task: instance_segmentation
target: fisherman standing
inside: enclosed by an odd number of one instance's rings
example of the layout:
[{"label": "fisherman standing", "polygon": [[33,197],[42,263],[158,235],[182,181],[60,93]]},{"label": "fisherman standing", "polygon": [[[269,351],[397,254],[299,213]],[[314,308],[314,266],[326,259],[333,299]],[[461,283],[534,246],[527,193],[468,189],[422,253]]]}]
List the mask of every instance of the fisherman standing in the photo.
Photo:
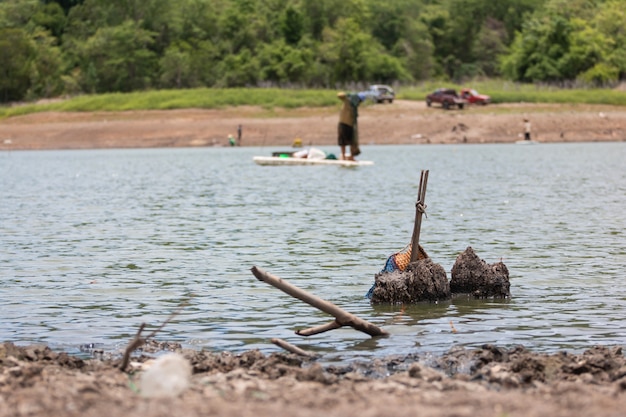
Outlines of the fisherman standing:
[{"label": "fisherman standing", "polygon": [[524,121],[524,139],[530,141],[531,139],[531,124],[529,120],[530,119],[525,118]]},{"label": "fisherman standing", "polygon": [[[341,150],[341,160],[352,160],[361,153],[359,148],[358,139],[358,128],[357,124],[358,114],[358,106],[362,100],[358,94],[340,92],[337,96],[343,103],[339,114],[338,135],[338,144]],[[350,155],[346,157],[346,147],[350,146]]]}]

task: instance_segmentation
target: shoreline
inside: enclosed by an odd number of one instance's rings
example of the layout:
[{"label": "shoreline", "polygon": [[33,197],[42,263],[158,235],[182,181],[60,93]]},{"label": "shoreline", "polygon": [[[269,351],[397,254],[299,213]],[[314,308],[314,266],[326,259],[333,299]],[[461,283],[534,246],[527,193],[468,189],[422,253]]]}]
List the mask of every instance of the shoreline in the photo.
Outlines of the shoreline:
[{"label": "shoreline", "polygon": [[[134,357],[124,373],[120,369],[121,359],[82,359],[53,351],[41,345],[19,347],[6,342],[0,345],[0,417],[47,415],[80,416],[131,415],[158,417],[171,415],[269,417],[278,415],[301,416],[407,416],[421,415],[433,417],[546,417],[621,416],[626,405],[626,359],[620,346],[595,346],[578,355],[564,352],[552,354],[534,353],[522,347],[504,348],[488,345],[475,349],[452,349],[440,357],[405,356],[349,365],[345,367],[325,367],[312,360],[285,353],[266,355],[254,350],[235,355],[227,352],[190,351],[181,349],[174,343],[150,341],[143,349],[140,357]],[[168,360],[178,367],[162,367],[157,376],[155,353],[164,349],[170,351]]]},{"label": "shoreline", "polygon": [[[156,111],[91,112],[45,112],[13,117],[0,120],[0,150],[34,150],[195,147],[228,146],[228,134],[236,136],[238,124],[243,126],[241,146],[291,146],[295,138],[300,138],[304,146],[336,146],[336,132],[338,108],[263,109],[258,107],[245,106],[215,110],[191,109]],[[600,105],[527,104],[492,104],[485,106],[472,106],[463,110],[444,110],[438,107],[427,108],[424,102],[398,100],[391,104],[364,105],[359,112],[360,145],[511,143],[523,139],[523,118],[529,118],[532,125],[532,140],[544,143],[569,142],[615,142],[626,141],[626,112],[623,107]]]}]

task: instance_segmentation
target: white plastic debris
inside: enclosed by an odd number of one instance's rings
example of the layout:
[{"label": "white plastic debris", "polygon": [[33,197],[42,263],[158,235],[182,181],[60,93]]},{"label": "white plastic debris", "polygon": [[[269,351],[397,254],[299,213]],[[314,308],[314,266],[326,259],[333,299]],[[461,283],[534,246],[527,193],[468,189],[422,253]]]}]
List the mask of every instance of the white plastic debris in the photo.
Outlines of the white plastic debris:
[{"label": "white plastic debris", "polygon": [[170,353],[162,356],[155,360],[151,367],[142,373],[140,381],[141,394],[146,397],[156,398],[171,397],[175,397],[179,395],[189,387],[192,373],[192,368],[190,364],[182,355],[175,353]]}]

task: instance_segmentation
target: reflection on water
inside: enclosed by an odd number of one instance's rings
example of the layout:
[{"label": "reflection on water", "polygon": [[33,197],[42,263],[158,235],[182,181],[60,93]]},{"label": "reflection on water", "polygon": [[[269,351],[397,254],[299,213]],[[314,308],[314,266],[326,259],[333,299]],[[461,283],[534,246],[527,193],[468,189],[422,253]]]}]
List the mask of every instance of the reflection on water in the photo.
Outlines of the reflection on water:
[{"label": "reflection on water", "polygon": [[[374,160],[375,166],[352,169],[333,167],[262,167],[252,164],[253,154],[270,155],[274,148],[227,148],[20,152],[0,153],[0,301],[2,308],[0,339],[24,343],[39,342],[72,352],[82,343],[95,343],[107,350],[123,348],[142,322],[159,326],[185,299],[190,304],[160,333],[160,339],[177,340],[189,347],[238,351],[258,348],[268,353],[279,349],[268,342],[274,336],[340,360],[419,351],[442,352],[454,345],[523,344],[538,351],[581,350],[596,344],[625,344],[626,295],[619,285],[626,259],[626,167],[626,143],[582,144],[427,146],[366,146],[362,157]],[[364,296],[387,257],[410,241],[420,169],[430,169],[426,199],[428,216],[422,223],[421,243],[433,259],[449,272],[457,255],[470,245],[487,263],[503,260],[511,273],[511,301],[454,300],[442,303],[407,306],[372,306]],[[329,322],[328,316],[255,279],[249,269],[255,265],[385,328],[392,336],[375,340],[348,327],[304,339],[293,331]]]}]

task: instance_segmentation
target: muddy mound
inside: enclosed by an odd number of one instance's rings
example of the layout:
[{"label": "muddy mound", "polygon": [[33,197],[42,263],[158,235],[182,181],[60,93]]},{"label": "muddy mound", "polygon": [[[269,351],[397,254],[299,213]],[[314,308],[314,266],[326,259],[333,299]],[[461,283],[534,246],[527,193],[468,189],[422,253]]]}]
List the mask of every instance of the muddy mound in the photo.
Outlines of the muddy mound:
[{"label": "muddy mound", "polygon": [[444,268],[440,265],[435,263],[429,258],[425,258],[409,264],[404,271],[383,272],[375,275],[375,285],[371,299],[371,303],[413,303],[423,301],[436,301],[450,299],[450,288]]},{"label": "muddy mound", "polygon": [[492,389],[532,387],[563,382],[586,383],[597,385],[614,385],[618,391],[626,390],[626,360],[621,347],[612,347],[596,346],[579,355],[562,352],[554,354],[544,354],[531,352],[520,346],[508,349],[498,347],[491,345],[484,345],[480,349],[468,350],[461,348],[454,349],[439,358],[435,358],[429,365],[449,376],[466,375],[471,381],[478,382]]},{"label": "muddy mound", "polygon": [[465,251],[458,255],[451,272],[451,280],[448,282],[445,270],[440,265],[435,263],[428,257],[409,264],[405,270],[396,269],[389,272],[387,267],[381,272],[375,275],[375,282],[368,296],[372,303],[413,303],[427,301],[433,302],[451,299],[451,295],[469,295],[479,298],[510,298],[510,286],[508,269],[504,263],[498,262],[490,265],[478,257],[472,248],[468,247]]},{"label": "muddy mound", "polygon": [[498,262],[490,265],[478,257],[472,248],[468,247],[465,251],[458,256],[451,271],[450,291],[454,294],[470,294],[479,298],[485,298],[489,297],[504,298],[510,297],[510,286],[508,269],[504,263]]}]

